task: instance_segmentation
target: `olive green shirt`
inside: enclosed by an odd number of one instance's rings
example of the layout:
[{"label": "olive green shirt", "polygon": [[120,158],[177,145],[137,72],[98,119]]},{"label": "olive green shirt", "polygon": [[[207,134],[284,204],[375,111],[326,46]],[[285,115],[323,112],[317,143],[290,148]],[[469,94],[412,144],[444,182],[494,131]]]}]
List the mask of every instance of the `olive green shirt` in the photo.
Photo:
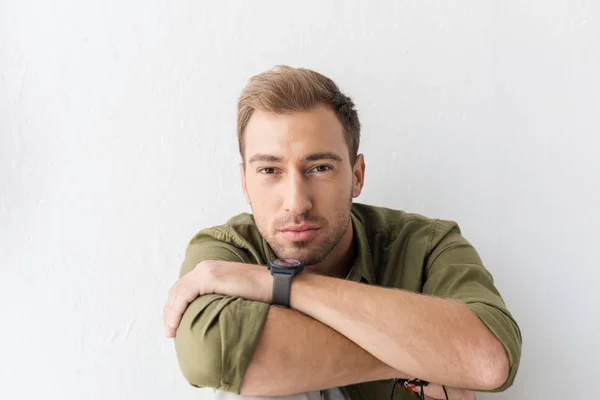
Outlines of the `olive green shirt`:
[{"label": "olive green shirt", "polygon": [[[461,234],[458,226],[454,222],[429,218],[396,210],[353,203],[351,216],[354,232],[355,259],[347,279],[366,284],[395,288],[451,299],[463,303],[476,314],[505,347],[510,363],[509,377],[503,386],[495,391],[502,391],[512,384],[519,366],[522,339],[520,330],[495,286],[491,275],[485,268],[475,249]],[[194,386],[214,388],[239,394],[243,378],[262,330],[269,307],[266,303],[219,295],[205,295],[198,298],[188,306],[176,334],[175,345],[180,367],[186,379]],[[190,271],[202,260],[222,260],[264,265],[276,256],[259,232],[251,214],[240,214],[230,219],[226,224],[202,230],[189,243],[181,270],[181,276]],[[393,380],[383,380],[346,386],[351,399],[389,399]],[[396,390],[395,399],[408,399],[413,398],[406,389]]]}]

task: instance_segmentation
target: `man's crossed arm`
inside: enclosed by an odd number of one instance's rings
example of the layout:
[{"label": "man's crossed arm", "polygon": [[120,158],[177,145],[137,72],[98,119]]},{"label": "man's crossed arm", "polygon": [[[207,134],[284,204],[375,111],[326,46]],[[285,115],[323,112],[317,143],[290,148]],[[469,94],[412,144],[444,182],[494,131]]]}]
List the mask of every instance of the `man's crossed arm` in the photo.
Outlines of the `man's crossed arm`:
[{"label": "man's crossed arm", "polygon": [[[458,302],[404,291],[360,284],[339,279],[305,273],[298,276],[292,286],[291,307],[298,311],[270,307],[262,333],[243,377],[242,394],[255,395],[284,395],[395,377],[415,377],[451,386],[480,390],[492,390],[502,385],[508,375],[508,359],[503,346],[470,309]],[[213,294],[240,298],[269,304],[273,279],[264,266],[218,261],[204,261],[178,281],[171,290],[164,314],[167,336],[173,336],[188,305],[198,297]],[[207,382],[194,376],[193,365],[202,365],[202,360],[190,360],[191,370],[183,372],[193,385],[216,387],[224,382]],[[192,346],[199,346],[192,330],[187,326],[177,332],[177,341],[189,341]],[[202,357],[215,349],[208,348],[207,340],[203,348],[179,357]],[[455,398],[466,394],[459,391]]]}]

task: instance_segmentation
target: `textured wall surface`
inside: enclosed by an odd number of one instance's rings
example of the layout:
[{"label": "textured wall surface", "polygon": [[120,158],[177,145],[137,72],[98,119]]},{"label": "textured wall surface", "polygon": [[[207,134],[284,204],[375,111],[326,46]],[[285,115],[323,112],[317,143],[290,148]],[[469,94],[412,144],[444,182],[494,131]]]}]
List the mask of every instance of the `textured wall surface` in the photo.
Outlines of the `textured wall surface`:
[{"label": "textured wall surface", "polygon": [[484,395],[483,399],[565,399],[573,388],[593,397],[598,390],[590,385],[600,373],[600,301],[597,253],[600,219],[600,2],[591,0],[342,2],[207,1],[54,1],[0,0],[0,333],[0,399],[210,399],[210,391],[191,388],[179,374],[172,342],[163,338],[161,311],[168,288],[176,279],[185,246],[195,231],[248,209],[239,188],[235,131],[235,102],[244,83],[252,75],[279,63],[310,67],[331,76],[356,101],[363,123],[362,151],[367,159],[366,188],[359,200],[457,221],[481,254],[524,332],[524,351],[520,373],[513,388],[504,394]]}]

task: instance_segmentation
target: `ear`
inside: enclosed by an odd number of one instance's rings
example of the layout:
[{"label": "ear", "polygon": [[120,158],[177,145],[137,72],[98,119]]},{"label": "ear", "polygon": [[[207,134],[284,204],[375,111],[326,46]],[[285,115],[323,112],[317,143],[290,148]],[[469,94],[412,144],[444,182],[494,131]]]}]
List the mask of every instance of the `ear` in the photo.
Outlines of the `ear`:
[{"label": "ear", "polygon": [[354,198],[358,197],[361,193],[364,185],[365,169],[365,165],[364,158],[363,154],[358,154],[353,167],[353,182],[352,197]]},{"label": "ear", "polygon": [[239,165],[242,189],[245,197],[248,204],[250,204],[250,202],[247,190],[245,172],[245,165],[243,160]]}]

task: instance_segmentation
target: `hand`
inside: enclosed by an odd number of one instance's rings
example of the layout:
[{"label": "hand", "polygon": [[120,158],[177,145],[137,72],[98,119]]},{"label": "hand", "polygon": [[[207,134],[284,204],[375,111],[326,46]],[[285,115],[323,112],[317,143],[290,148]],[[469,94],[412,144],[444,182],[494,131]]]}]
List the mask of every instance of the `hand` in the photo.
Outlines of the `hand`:
[{"label": "hand", "polygon": [[[476,400],[475,392],[465,389],[461,389],[449,387],[446,387],[446,391],[448,395],[448,400]],[[425,400],[445,400],[446,398],[445,394],[441,385],[431,383],[424,387]],[[420,393],[420,387],[416,387],[416,393]]]},{"label": "hand", "polygon": [[184,312],[190,303],[200,296],[210,294],[218,294],[243,298],[262,302],[270,303],[272,294],[272,278],[266,266],[222,261],[211,261],[207,260],[200,263],[191,271],[178,280],[170,289],[167,301],[163,311],[163,319],[166,337],[174,337]]}]

